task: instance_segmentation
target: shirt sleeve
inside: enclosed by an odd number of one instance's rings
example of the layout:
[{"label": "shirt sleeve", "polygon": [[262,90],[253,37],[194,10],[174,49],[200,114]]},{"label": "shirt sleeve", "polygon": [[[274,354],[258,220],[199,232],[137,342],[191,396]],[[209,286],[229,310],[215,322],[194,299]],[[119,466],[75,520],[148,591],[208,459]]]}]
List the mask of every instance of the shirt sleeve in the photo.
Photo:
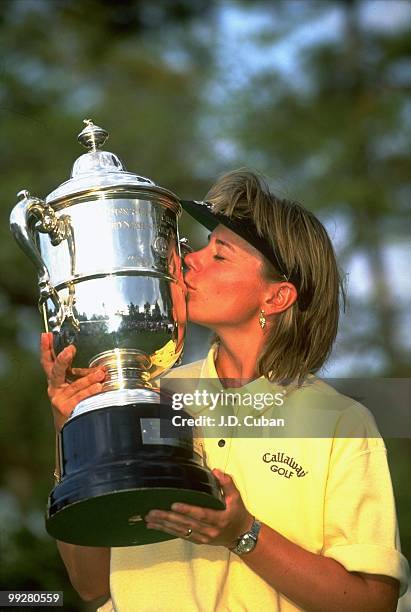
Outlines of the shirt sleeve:
[{"label": "shirt sleeve", "polygon": [[349,571],[386,575],[397,579],[400,583],[400,596],[405,593],[408,585],[409,569],[408,562],[401,553],[393,490],[388,465],[385,445],[379,434],[372,416],[364,406],[355,404],[342,416],[336,430],[331,454],[324,508],[324,546],[322,554],[339,562]]}]

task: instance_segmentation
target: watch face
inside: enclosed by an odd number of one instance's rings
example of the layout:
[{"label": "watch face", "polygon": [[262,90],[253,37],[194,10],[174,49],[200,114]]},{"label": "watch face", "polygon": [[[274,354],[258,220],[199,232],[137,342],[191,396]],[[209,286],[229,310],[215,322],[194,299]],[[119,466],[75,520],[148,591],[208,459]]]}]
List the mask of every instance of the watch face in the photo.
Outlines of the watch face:
[{"label": "watch face", "polygon": [[245,534],[239,543],[237,547],[239,552],[242,553],[246,553],[251,551],[255,547],[256,541],[255,539],[248,534]]}]

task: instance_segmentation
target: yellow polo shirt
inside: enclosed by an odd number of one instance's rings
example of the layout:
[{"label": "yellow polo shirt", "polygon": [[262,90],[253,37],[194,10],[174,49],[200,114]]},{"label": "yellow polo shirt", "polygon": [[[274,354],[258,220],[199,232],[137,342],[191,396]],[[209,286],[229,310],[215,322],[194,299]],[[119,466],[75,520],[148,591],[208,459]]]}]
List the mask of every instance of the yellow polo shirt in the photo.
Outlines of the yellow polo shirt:
[{"label": "yellow polo shirt", "polygon": [[[284,408],[289,426],[295,423],[301,433],[301,424],[306,423],[308,428],[319,418],[326,418],[331,437],[287,437],[262,426],[260,437],[246,437],[238,426],[216,437],[204,437],[204,444],[208,467],[221,469],[232,476],[248,510],[260,520],[306,550],[335,559],[349,571],[388,575],[401,581],[401,595],[406,591],[409,568],[400,550],[394,500],[385,447],[369,411],[316,378],[312,376],[307,385],[288,388]],[[111,549],[111,598],[100,610],[106,612],[253,612],[260,610],[287,612],[301,609],[258,576],[236,555],[223,547],[194,544],[182,538],[144,546]],[[214,363],[214,352],[212,348],[206,359],[172,371],[167,375],[173,378],[218,379]],[[243,394],[284,392],[282,388],[262,377],[236,390]],[[245,416],[270,419],[278,417],[278,407],[272,406],[258,410],[240,405],[235,412],[241,423]]]}]

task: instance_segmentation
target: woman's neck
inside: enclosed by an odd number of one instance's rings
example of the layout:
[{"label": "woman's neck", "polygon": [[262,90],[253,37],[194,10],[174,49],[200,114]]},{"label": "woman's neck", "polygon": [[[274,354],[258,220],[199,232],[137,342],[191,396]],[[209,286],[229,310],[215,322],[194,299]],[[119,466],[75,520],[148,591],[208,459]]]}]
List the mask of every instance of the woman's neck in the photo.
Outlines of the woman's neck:
[{"label": "woman's neck", "polygon": [[216,351],[215,365],[217,373],[220,379],[231,379],[227,386],[241,386],[258,377],[257,368],[257,361],[263,349],[263,338],[253,338],[252,344],[248,333],[247,341],[237,334],[235,337],[228,338],[219,334],[219,343],[217,353]]}]

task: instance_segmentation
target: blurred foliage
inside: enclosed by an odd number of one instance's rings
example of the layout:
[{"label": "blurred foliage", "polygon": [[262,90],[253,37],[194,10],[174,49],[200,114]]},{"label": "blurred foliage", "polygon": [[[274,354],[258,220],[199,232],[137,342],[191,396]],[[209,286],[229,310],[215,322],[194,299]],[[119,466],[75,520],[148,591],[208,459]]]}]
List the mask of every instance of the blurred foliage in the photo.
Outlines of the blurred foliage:
[{"label": "blurred foliage", "polygon": [[[52,541],[45,533],[40,520],[51,483],[54,458],[53,433],[41,369],[37,362],[37,345],[41,322],[35,308],[37,289],[33,267],[13,242],[8,229],[8,215],[21,188],[43,197],[68,178],[73,161],[82,153],[75,137],[85,116],[108,129],[111,135],[106,147],[120,156],[129,170],[149,177],[183,197],[201,198],[218,173],[243,165],[258,168],[281,195],[298,198],[327,220],[340,219],[346,230],[338,251],[343,268],[348,269],[356,254],[365,258],[371,286],[368,296],[351,296],[351,307],[336,352],[338,356],[356,355],[354,373],[367,375],[367,354],[379,355],[378,375],[409,376],[410,343],[403,333],[409,304],[392,290],[384,256],[387,245],[404,243],[409,217],[411,164],[410,139],[411,32],[409,22],[393,28],[370,28],[363,19],[367,1],[214,2],[209,0],[173,0],[155,3],[148,0],[0,0],[0,117],[1,121],[0,250],[3,271],[0,278],[0,384],[3,400],[0,435],[2,461],[0,471],[0,588],[65,589],[65,610],[87,610],[70,587]],[[404,552],[411,557],[410,494],[407,475],[411,449],[409,440],[388,440]],[[340,26],[327,35],[307,36],[310,28],[324,21],[330,13],[337,14]],[[186,358],[193,358],[205,343],[206,333],[192,328]],[[283,70],[275,60],[283,44],[283,54],[297,53],[296,63]],[[200,241],[202,234],[184,218],[182,228]]]}]

